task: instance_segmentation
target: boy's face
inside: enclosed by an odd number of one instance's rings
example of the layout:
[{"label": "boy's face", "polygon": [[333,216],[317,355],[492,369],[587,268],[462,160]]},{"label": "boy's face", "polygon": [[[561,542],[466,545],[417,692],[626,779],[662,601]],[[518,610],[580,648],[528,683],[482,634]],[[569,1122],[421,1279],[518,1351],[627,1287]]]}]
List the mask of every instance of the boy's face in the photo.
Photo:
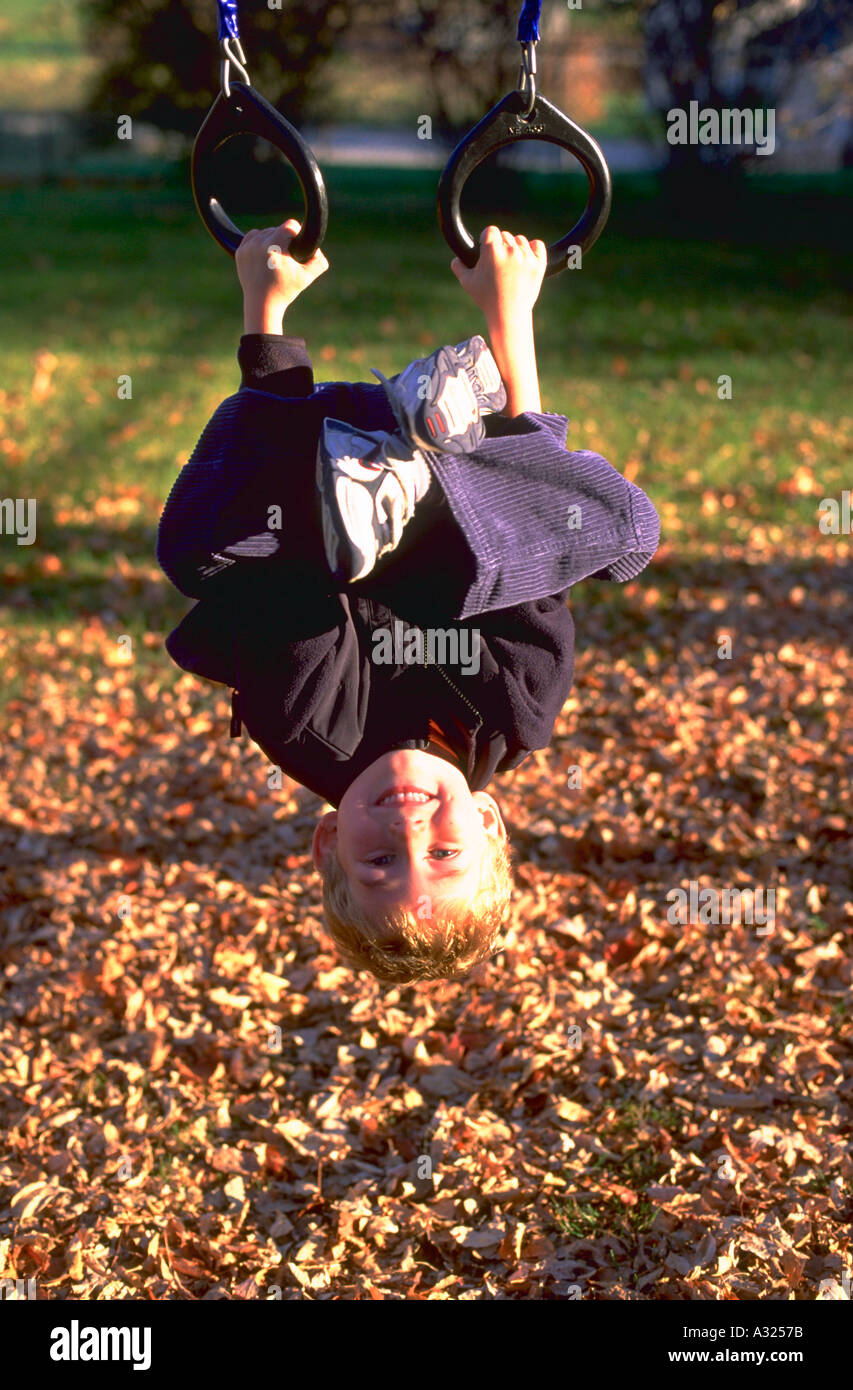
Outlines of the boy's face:
[{"label": "boy's face", "polygon": [[471,792],[462,773],[445,759],[417,750],[400,750],[384,754],[355,779],[344,795],[337,811],[325,814],[314,834],[314,861],[318,869],[334,850],[356,900],[368,912],[390,911],[399,906],[418,913],[425,897],[430,900],[430,916],[442,902],[471,900],[478,891],[490,836],[503,839],[507,836],[497,805],[487,792]]}]

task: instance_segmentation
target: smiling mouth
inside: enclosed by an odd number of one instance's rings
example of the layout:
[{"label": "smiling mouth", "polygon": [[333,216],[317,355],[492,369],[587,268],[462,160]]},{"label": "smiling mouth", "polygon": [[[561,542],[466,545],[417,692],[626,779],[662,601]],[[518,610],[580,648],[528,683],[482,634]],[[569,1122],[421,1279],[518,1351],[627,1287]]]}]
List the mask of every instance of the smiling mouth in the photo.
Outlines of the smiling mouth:
[{"label": "smiling mouth", "polygon": [[436,798],[435,793],[429,792],[423,789],[407,785],[394,787],[388,790],[377,800],[376,805],[381,807],[386,806],[392,807],[408,804],[426,804]]}]

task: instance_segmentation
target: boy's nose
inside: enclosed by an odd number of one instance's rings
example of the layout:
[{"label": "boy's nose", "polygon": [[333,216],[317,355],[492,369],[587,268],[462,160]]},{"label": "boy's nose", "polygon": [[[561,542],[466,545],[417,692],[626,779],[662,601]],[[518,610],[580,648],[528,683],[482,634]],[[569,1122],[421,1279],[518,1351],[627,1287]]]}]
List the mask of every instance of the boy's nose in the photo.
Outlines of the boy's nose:
[{"label": "boy's nose", "polygon": [[398,839],[405,840],[418,837],[422,832],[428,821],[427,813],[421,806],[415,810],[403,812],[396,811],[388,823],[389,830]]}]

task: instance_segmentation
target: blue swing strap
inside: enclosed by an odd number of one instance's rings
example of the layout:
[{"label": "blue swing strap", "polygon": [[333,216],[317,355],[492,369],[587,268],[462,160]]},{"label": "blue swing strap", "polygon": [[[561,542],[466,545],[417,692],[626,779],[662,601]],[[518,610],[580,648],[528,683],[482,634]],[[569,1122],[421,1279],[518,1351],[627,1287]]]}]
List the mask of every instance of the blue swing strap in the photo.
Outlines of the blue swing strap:
[{"label": "blue swing strap", "polygon": [[240,41],[237,8],[237,0],[217,0],[218,20],[218,37],[222,56],[220,81],[222,94],[228,101],[231,97],[230,72],[232,66],[236,69],[241,80],[247,86],[251,86],[247,65],[247,60]]},{"label": "blue swing strap", "polygon": [[517,31],[517,39],[521,43],[539,42],[539,22],[541,14],[542,0],[524,0]]},{"label": "blue swing strap", "polygon": [[524,0],[517,28],[517,40],[522,44],[522,56],[517,89],[525,101],[525,106],[522,113],[525,118],[530,118],[536,99],[536,59],[535,46],[539,39],[539,22],[541,14],[542,0]]},{"label": "blue swing strap", "polygon": [[217,0],[218,14],[218,37],[220,41],[229,37],[239,42],[239,34],[237,8],[237,0]]}]

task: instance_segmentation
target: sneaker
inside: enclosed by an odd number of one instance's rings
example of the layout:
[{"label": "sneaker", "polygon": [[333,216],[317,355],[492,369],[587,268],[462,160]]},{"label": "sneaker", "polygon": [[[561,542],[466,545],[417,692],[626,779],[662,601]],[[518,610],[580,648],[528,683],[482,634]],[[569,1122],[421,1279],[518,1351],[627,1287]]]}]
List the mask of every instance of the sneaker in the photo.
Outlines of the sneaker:
[{"label": "sneaker", "polygon": [[505,408],[507,397],[496,363],[484,339],[478,334],[454,347],[444,345],[429,357],[414,361],[391,381],[376,369],[371,369],[384,388],[401,431],[415,447],[458,455],[475,450],[486,436],[481,416]]},{"label": "sneaker", "polygon": [[429,465],[419,450],[412,450],[405,438],[381,432],[368,432],[329,417],[324,422],[317,455],[316,480],[321,502],[324,545],[330,570],[338,582],[353,582],[367,576],[381,557],[396,548],[418,501],[427,494],[431,480]]}]

